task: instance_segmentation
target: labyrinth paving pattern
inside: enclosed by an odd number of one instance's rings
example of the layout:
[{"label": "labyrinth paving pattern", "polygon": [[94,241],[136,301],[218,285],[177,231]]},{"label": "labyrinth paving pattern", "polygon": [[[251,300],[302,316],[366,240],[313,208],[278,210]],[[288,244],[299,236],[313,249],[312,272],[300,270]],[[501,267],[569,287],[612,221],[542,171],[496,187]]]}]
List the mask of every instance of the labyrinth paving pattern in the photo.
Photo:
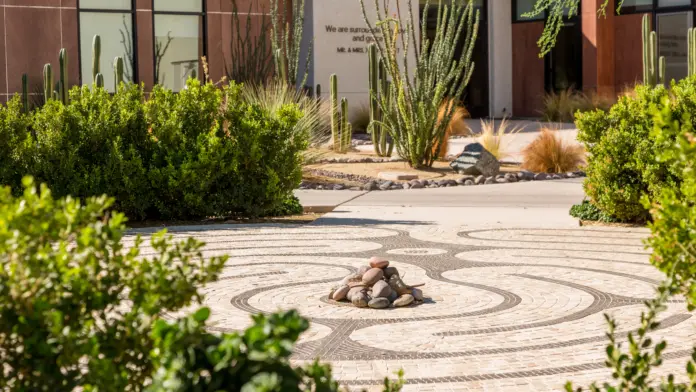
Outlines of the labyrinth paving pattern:
[{"label": "labyrinth paving pattern", "polygon": [[[642,241],[647,235],[646,230],[618,228],[562,229],[488,229],[463,231],[436,226],[416,225],[407,228],[384,227],[312,226],[287,226],[191,228],[174,232],[175,237],[194,236],[206,242],[205,256],[227,254],[231,256],[220,281],[205,287],[206,303],[213,311],[213,330],[238,331],[249,324],[249,314],[295,308],[311,320],[311,329],[302,337],[293,360],[298,364],[318,357],[332,364],[337,379],[352,389],[378,390],[382,379],[403,368],[408,382],[406,390],[422,391],[475,390],[535,391],[560,390],[567,379],[581,385],[610,376],[603,364],[606,342],[604,313],[611,313],[618,319],[621,340],[638,326],[644,300],[654,297],[654,288],[663,276],[649,262]],[[350,272],[365,264],[370,256],[387,257],[409,283],[424,283],[425,303],[415,307],[381,310],[332,305],[326,298],[330,288]],[[673,299],[661,317],[662,324],[653,337],[668,339],[667,361],[657,374],[672,372],[681,374],[694,342],[695,320],[687,311],[682,297]]]}]

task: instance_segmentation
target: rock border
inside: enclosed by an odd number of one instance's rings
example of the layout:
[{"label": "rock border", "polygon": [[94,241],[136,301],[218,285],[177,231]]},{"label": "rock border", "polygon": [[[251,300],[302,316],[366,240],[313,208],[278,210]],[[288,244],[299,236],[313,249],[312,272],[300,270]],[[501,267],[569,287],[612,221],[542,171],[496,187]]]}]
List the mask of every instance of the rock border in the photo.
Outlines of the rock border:
[{"label": "rock border", "polygon": [[301,190],[342,190],[365,191],[379,191],[413,189],[454,187],[459,186],[471,186],[525,182],[557,180],[575,178],[582,178],[586,176],[586,172],[580,171],[556,174],[540,173],[535,173],[527,171],[514,172],[502,173],[492,177],[465,175],[456,180],[452,179],[429,179],[413,180],[406,182],[372,179],[360,186],[355,186],[351,187],[342,184],[302,181],[299,188]]}]

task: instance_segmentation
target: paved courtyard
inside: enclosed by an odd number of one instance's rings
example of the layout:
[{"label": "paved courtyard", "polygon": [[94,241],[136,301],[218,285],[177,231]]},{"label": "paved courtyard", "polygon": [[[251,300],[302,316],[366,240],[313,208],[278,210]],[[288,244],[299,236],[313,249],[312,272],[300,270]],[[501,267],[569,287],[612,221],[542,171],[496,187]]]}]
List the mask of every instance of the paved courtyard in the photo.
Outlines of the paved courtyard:
[{"label": "paved courtyard", "polygon": [[[614,314],[619,321],[619,334],[624,341],[626,332],[636,330],[644,300],[651,298],[662,275],[650,265],[642,241],[649,233],[643,229],[607,228],[581,228],[566,215],[569,205],[583,198],[579,182],[535,183],[372,193],[350,201],[309,226],[288,225],[183,227],[172,231],[179,237],[195,236],[207,242],[205,255],[229,254],[231,258],[221,280],[204,288],[212,311],[215,331],[238,331],[249,324],[249,314],[295,308],[312,321],[311,328],[300,340],[294,359],[298,364],[318,357],[333,364],[335,377],[352,389],[378,390],[382,379],[403,368],[410,391],[559,391],[568,379],[582,385],[609,376],[603,364],[606,343],[604,313]],[[327,303],[329,288],[374,255],[389,258],[409,283],[424,283],[425,302],[421,306],[383,310],[361,309]],[[695,321],[680,298],[675,299],[662,316],[662,323],[654,338],[669,338],[666,363],[658,374],[673,372],[681,374],[696,338]]]}]

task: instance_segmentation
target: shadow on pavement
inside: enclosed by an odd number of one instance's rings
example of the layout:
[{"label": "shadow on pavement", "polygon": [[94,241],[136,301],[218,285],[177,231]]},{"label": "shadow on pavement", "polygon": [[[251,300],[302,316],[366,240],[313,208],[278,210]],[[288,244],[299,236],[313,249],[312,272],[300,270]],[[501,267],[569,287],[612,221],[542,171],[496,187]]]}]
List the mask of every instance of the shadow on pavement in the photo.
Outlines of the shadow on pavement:
[{"label": "shadow on pavement", "polygon": [[418,221],[400,220],[396,219],[394,220],[376,219],[354,218],[326,217],[322,217],[307,225],[310,226],[365,226],[388,225],[433,225],[433,222]]}]

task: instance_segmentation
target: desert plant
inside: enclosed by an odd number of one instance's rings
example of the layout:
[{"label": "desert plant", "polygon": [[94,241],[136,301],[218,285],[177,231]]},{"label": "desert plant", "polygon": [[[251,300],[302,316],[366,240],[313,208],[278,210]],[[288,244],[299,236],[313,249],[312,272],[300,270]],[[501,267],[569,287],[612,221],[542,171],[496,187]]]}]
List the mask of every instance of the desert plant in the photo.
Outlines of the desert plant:
[{"label": "desert plant", "polygon": [[352,137],[352,126],[348,120],[348,102],[346,97],[342,98],[339,107],[338,92],[338,80],[337,75],[333,74],[331,76],[331,91],[330,95],[331,109],[331,129],[333,144],[333,149],[335,152],[344,153],[351,147]]},{"label": "desert plant", "polygon": [[272,31],[271,42],[276,74],[279,78],[292,86],[299,87],[303,87],[306,83],[308,77],[313,45],[309,45],[309,49],[304,66],[304,71],[300,71],[300,55],[304,34],[305,4],[304,0],[291,1],[291,10],[292,20],[287,21],[288,5],[288,0],[271,0],[271,11]]},{"label": "desert plant", "polygon": [[202,257],[202,244],[192,239],[176,244],[164,231],[152,236],[153,256],[145,257],[138,255],[142,239],[134,237],[134,244],[127,249],[124,245],[125,218],[122,214],[110,212],[114,201],[104,196],[88,199],[83,203],[70,197],[56,200],[45,186],[38,188],[31,178],[25,178],[23,196],[13,198],[8,187],[0,188],[0,315],[3,321],[0,325],[0,390],[141,390],[153,373],[153,365],[147,354],[154,348],[151,327],[167,312],[172,312],[202,301],[199,286],[218,278],[227,257]]},{"label": "desert plant", "polygon": [[[271,75],[273,67],[273,54],[269,42],[270,38],[268,34],[272,27],[269,19],[262,15],[259,27],[252,23],[253,8],[256,2],[249,2],[249,8],[244,23],[239,13],[238,0],[230,0],[232,5],[232,12],[230,16],[232,37],[230,43],[231,62],[225,61],[225,69],[228,80],[232,80],[236,82],[255,85],[265,83]],[[258,35],[253,32],[258,28]],[[262,10],[261,15],[266,14]]]},{"label": "desert plant", "polygon": [[687,40],[688,50],[687,54],[688,66],[688,76],[690,77],[696,75],[696,29],[690,27],[687,32]]},{"label": "desert plant", "polygon": [[481,132],[478,137],[478,141],[482,146],[499,160],[509,157],[512,154],[509,147],[516,135],[523,129],[519,126],[512,126],[510,122],[505,118],[503,118],[496,127],[496,120],[491,120],[485,121],[481,119]]},{"label": "desert plant", "polygon": [[100,72],[101,48],[101,39],[99,35],[95,35],[93,38],[92,49],[92,71],[93,81],[94,79],[96,82],[97,76]]},{"label": "desert plant", "polygon": [[165,56],[171,44],[174,39],[171,35],[171,32],[168,32],[164,41],[156,40],[155,45],[155,51],[154,55],[155,59],[154,84],[163,84],[165,79],[166,75],[161,73],[161,63]]},{"label": "desert plant", "polygon": [[655,86],[658,84],[665,85],[666,60],[664,56],[658,56],[657,39],[657,33],[650,30],[650,15],[644,14],[642,21],[642,45],[643,67],[643,84],[647,86]]},{"label": "desert plant", "polygon": [[119,87],[124,81],[124,62],[122,57],[116,57],[114,61],[114,91],[118,91]]},{"label": "desert plant", "polygon": [[383,97],[385,101],[389,101],[390,97],[382,95],[390,94],[388,82],[388,77],[383,59],[379,58],[376,45],[373,42],[368,48],[369,80],[370,102],[369,100],[368,124],[365,129],[371,134],[372,141],[375,151],[378,156],[392,156],[393,144],[387,137],[387,132],[382,125],[383,119],[382,111],[379,106],[379,102]]},{"label": "desert plant", "polygon": [[52,68],[51,64],[45,64],[43,72],[43,87],[44,99],[46,103],[54,97],[53,82],[53,77]]},{"label": "desert plant", "polygon": [[595,92],[585,93],[577,91],[571,88],[557,92],[553,91],[545,94],[543,100],[543,104],[544,108],[541,112],[544,121],[549,122],[560,122],[573,123],[576,112],[584,112],[598,109],[608,111],[615,102],[611,97],[601,95]]},{"label": "desert plant", "polygon": [[362,104],[351,110],[349,117],[350,122],[353,125],[354,131],[360,131],[365,132],[368,130],[370,123],[370,109],[369,105]]},{"label": "desert plant", "polygon": [[[426,25],[430,6],[429,0],[424,3],[420,41],[416,34],[412,0],[408,0],[408,17],[404,19],[398,6],[395,18],[387,16],[390,12],[387,2],[383,11],[379,1],[374,1],[376,24],[370,22],[364,0],[360,0],[363,17],[377,47],[391,81],[388,94],[384,94],[377,100],[384,117],[380,124],[391,136],[399,155],[407,160],[411,167],[430,167],[440,154],[447,127],[453,114],[454,108],[438,122],[438,113],[443,103],[450,97],[460,97],[469,81],[474,68],[471,58],[478,32],[479,20],[479,11],[475,10],[473,2],[451,4],[440,0],[438,4],[438,20],[434,40],[429,38]],[[415,53],[416,69],[409,68],[409,53]],[[462,55],[456,59],[454,55],[458,47],[462,47]]]},{"label": "desert plant", "polygon": [[570,215],[579,219],[584,220],[590,221],[611,222],[616,222],[617,220],[602,211],[588,200],[583,200],[582,204],[578,204],[571,207],[570,211]]},{"label": "desert plant", "polygon": [[[446,115],[451,112],[452,114],[444,136],[440,146],[434,147],[433,154],[438,154],[437,159],[444,159],[447,155],[450,137],[455,136],[471,136],[471,131],[464,120],[470,117],[469,113],[464,106],[460,105],[459,101],[449,99],[442,104],[438,113],[438,122],[443,121]],[[454,105],[454,109],[450,108]]]},{"label": "desert plant", "polygon": [[21,95],[23,112],[24,112],[25,114],[30,112],[29,103],[28,82],[28,75],[23,73],[22,78],[22,91]]},{"label": "desert plant", "polygon": [[582,145],[574,142],[564,141],[560,135],[558,129],[542,128],[540,134],[527,146],[522,151],[523,158],[522,167],[527,170],[534,172],[553,173],[562,173],[577,170],[581,165],[585,163],[585,151]]},{"label": "desert plant", "polygon": [[69,92],[70,88],[68,85],[69,82],[68,77],[68,55],[67,50],[63,48],[59,53],[59,73],[58,88],[57,90],[59,99],[64,105],[69,103]]}]

